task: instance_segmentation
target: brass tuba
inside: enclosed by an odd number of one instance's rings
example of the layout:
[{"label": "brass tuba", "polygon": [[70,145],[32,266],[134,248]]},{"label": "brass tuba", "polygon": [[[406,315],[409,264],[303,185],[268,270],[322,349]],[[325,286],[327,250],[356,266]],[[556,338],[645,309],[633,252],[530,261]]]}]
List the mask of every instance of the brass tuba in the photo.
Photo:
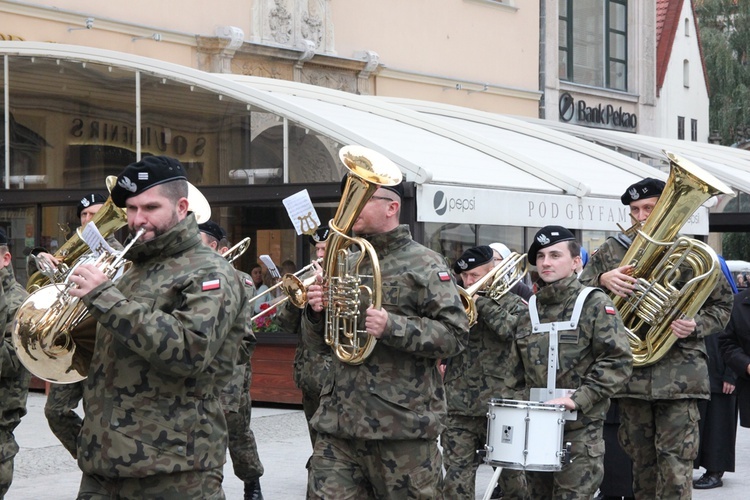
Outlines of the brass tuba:
[{"label": "brass tuba", "polygon": [[528,270],[527,255],[513,252],[494,267],[484,276],[468,288],[458,287],[460,297],[469,321],[469,327],[474,326],[479,318],[473,296],[483,291],[487,297],[497,301],[519,282],[523,279]]},{"label": "brass tuba", "polygon": [[[62,283],[79,260],[84,255],[89,252],[89,247],[83,240],[81,236],[82,228],[77,228],[76,232],[62,245],[54,255],[60,262],[56,269],[49,269],[49,265],[44,258],[36,258],[37,266],[40,270],[34,273],[28,278],[26,288],[29,293],[33,292],[50,283]],[[127,218],[125,210],[114,205],[110,196],[104,204],[96,213],[90,222],[94,223],[99,231],[105,239],[111,235],[120,228],[127,224]],[[107,176],[106,183],[109,192],[117,181],[117,176]]]},{"label": "brass tuba", "polygon": [[[347,236],[362,210],[378,187],[398,185],[402,179],[402,173],[394,163],[381,154],[360,146],[344,146],[338,154],[348,171],[339,206],[334,217],[329,223],[331,233],[328,239],[323,266],[328,286],[328,296],[325,340],[332,348],[335,356],[344,363],[355,365],[363,363],[375,347],[377,340],[359,327],[360,307],[370,305],[379,309],[382,301],[381,278],[377,254],[370,243],[362,238]],[[370,261],[372,287],[363,286],[359,269],[367,257]],[[350,247],[358,247],[356,254],[350,252]]]},{"label": "brass tuba", "polygon": [[[63,283],[55,283],[44,286],[31,293],[19,307],[15,316],[12,329],[12,340],[18,357],[26,368],[33,374],[46,381],[61,384],[75,383],[86,378],[95,341],[96,321],[89,315],[88,310],[82,300],[69,294],[69,290],[75,286],[71,281]],[[109,279],[113,279],[123,266],[129,262],[122,258],[128,250],[146,231],[142,227],[122,251],[117,253],[103,252],[93,264],[101,270]]]},{"label": "brass tuba", "polygon": [[[713,196],[720,194],[735,196],[731,188],[693,163],[665,151],[670,161],[670,173],[663,192],[643,227],[637,223],[625,233],[633,238],[633,242],[619,266],[634,265],[632,276],[637,279],[634,292],[627,298],[614,296],[613,301],[626,326],[635,366],[647,366],[658,362],[668,351],[677,339],[669,327],[673,321],[683,317],[692,318],[711,294],[722,274],[716,253],[706,244],[698,240],[678,235],[680,228],[701,205]],[[680,289],[675,286],[684,277],[686,267],[692,271]]]}]

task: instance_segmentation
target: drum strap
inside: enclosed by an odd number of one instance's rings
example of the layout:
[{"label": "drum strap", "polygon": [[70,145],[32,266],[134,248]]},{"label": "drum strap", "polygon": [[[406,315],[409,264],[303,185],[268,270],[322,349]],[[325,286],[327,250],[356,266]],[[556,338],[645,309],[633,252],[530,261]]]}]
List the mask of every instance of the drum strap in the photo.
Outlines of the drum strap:
[{"label": "drum strap", "polygon": [[537,295],[532,296],[529,301],[529,311],[531,322],[533,332],[549,332],[549,338],[548,365],[547,382],[547,390],[550,394],[554,394],[556,387],[556,372],[559,367],[558,340],[558,332],[563,331],[576,330],[585,301],[589,294],[595,290],[600,290],[594,287],[586,287],[581,290],[576,300],[571,318],[567,321],[544,323],[540,323],[536,301]]}]

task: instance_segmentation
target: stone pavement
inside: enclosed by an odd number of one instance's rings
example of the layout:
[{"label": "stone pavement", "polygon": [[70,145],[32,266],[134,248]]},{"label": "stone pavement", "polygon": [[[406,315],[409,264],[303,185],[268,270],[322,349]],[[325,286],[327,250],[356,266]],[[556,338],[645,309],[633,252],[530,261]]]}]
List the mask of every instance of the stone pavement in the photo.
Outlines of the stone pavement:
[{"label": "stone pavement", "polygon": [[[5,500],[62,500],[75,498],[80,480],[80,472],[75,462],[50,431],[43,414],[46,397],[40,393],[30,393],[27,413],[15,433],[21,449],[15,460],[15,478]],[[266,470],[261,482],[266,500],[304,500],[306,487],[306,472],[305,465],[311,450],[305,419],[301,409],[259,407],[253,409],[252,425],[259,447],[259,454]],[[750,487],[750,429],[739,428],[737,433],[736,472],[724,474],[724,487],[711,490],[694,491],[693,498],[699,500],[747,498]],[[243,484],[233,475],[229,458],[225,473],[224,486],[226,497],[230,500],[243,498]],[[481,466],[477,477],[477,498],[481,498],[492,475],[492,469],[488,466]],[[695,471],[695,478],[699,477],[700,471]]]}]

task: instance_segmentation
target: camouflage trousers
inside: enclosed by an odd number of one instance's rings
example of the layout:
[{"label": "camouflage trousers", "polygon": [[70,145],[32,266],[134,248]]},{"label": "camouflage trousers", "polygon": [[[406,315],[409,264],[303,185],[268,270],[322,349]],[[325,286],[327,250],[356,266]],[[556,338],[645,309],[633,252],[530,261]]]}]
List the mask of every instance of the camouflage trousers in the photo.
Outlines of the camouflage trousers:
[{"label": "camouflage trousers", "polygon": [[411,498],[429,500],[439,498],[442,487],[442,461],[436,439],[381,440],[344,439],[319,433],[313,453],[308,484],[308,499],[360,500],[365,499],[396,499]]},{"label": "camouflage trousers", "polygon": [[317,435],[317,433],[310,423],[313,416],[317,410],[320,404],[320,398],[319,393],[315,394],[310,393],[303,390],[302,393],[302,401],[303,411],[305,415],[312,447],[314,448]]},{"label": "camouflage trousers", "polygon": [[51,384],[44,410],[50,429],[69,453],[75,458],[77,453],[77,440],[82,424],[82,418],[74,411],[83,397],[83,381],[71,384]]},{"label": "camouflage trousers", "polygon": [[564,465],[560,471],[552,472],[540,472],[526,471],[529,495],[533,499],[555,499],[564,500],[593,498],[603,478],[603,462],[605,447],[603,439],[603,421],[594,421],[588,425],[577,429],[565,430],[563,439],[563,443],[570,443],[571,455],[572,460]]},{"label": "camouflage trousers", "polygon": [[633,491],[637,499],[690,499],[692,495],[692,484],[693,462],[697,455],[699,443],[699,413],[696,399],[661,400],[651,401],[628,398],[619,398],[621,421],[618,436],[623,448],[633,461]]},{"label": "camouflage trousers", "polygon": [[12,482],[13,477],[14,465],[14,457],[11,457],[1,462],[0,463],[0,499],[4,498],[10,487]]},{"label": "camouflage trousers", "polygon": [[235,475],[244,482],[250,482],[258,479],[265,472],[260,459],[254,434],[250,426],[251,420],[251,399],[250,394],[251,370],[247,369],[237,412],[225,412],[225,418],[227,423],[228,439],[228,447]]},{"label": "camouflage trousers", "polygon": [[[441,435],[440,441],[443,451],[443,459],[446,472],[443,487],[443,498],[447,500],[460,499],[474,500],[475,496],[476,473],[479,465],[483,463],[476,451],[484,448],[487,438],[487,418],[453,415],[449,415],[446,422],[447,427]],[[504,493],[504,499],[527,499],[525,472],[503,468],[500,476],[499,484]]]},{"label": "camouflage trousers", "polygon": [[142,499],[181,500],[224,500],[225,496],[222,487],[223,476],[222,467],[205,471],[193,471],[169,474],[159,474],[142,478],[128,478],[114,479],[85,473],[82,477],[77,500],[128,500],[138,498]]}]

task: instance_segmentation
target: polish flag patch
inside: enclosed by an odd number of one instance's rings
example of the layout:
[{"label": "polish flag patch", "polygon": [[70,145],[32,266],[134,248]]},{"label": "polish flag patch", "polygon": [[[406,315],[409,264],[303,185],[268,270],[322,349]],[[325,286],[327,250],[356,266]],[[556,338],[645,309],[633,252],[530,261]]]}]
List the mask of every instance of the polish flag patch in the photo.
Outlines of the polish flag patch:
[{"label": "polish flag patch", "polygon": [[615,307],[611,306],[605,306],[605,312],[609,315],[614,315],[616,314],[616,310]]},{"label": "polish flag patch", "polygon": [[451,277],[449,272],[445,271],[441,271],[439,272],[438,273],[438,277],[441,282],[443,282],[450,281]]},{"label": "polish flag patch", "polygon": [[202,284],[202,291],[206,291],[218,289],[220,288],[220,282],[219,278],[214,280],[204,281]]},{"label": "polish flag patch", "polygon": [[249,278],[245,278],[244,281],[245,285],[250,286],[254,286],[254,285],[253,281]]}]

